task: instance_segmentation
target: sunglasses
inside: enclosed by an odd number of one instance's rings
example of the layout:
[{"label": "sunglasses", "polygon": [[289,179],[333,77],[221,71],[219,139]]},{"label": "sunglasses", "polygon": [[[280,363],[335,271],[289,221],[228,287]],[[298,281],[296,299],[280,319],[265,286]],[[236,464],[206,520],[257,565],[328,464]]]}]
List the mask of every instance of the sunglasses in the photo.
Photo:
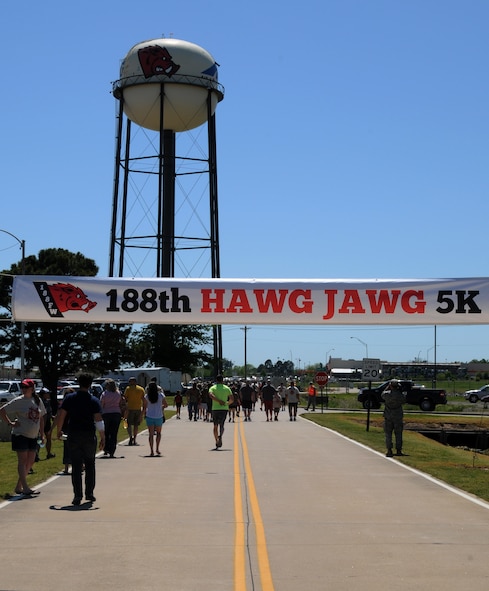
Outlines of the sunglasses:
[{"label": "sunglasses", "polygon": [[32,386],[25,385],[21,385],[20,387],[21,389],[25,389],[32,388]]}]

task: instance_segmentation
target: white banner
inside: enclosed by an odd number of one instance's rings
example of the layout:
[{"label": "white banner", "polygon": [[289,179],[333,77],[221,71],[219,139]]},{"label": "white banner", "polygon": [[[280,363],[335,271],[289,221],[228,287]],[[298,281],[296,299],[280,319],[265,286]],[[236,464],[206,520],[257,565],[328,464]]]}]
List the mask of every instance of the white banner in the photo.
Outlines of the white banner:
[{"label": "white banner", "polygon": [[170,278],[146,279],[81,277],[29,276],[16,276],[13,285],[13,315],[15,321],[72,323],[211,324],[349,325],[450,325],[489,324],[489,278],[441,279],[385,279],[380,280],[334,279],[189,279]]}]

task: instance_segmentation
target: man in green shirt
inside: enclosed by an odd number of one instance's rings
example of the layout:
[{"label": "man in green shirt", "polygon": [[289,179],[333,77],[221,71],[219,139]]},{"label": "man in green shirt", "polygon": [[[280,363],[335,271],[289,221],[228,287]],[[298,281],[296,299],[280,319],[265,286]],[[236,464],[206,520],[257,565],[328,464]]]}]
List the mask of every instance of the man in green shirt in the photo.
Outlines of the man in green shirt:
[{"label": "man in green shirt", "polygon": [[233,394],[230,388],[223,383],[223,376],[219,374],[216,378],[216,384],[210,387],[209,392],[209,397],[211,398],[212,402],[213,431],[216,444],[216,450],[222,446],[222,437],[224,430],[224,426],[228,412],[229,404],[233,402],[234,398]]}]

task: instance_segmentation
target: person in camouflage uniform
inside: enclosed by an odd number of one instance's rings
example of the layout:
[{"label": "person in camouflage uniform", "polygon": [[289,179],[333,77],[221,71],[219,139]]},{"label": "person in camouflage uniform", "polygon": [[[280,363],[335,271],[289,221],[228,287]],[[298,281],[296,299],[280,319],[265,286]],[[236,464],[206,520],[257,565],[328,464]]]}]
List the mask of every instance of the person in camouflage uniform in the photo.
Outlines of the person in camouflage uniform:
[{"label": "person in camouflage uniform", "polygon": [[384,425],[385,439],[387,451],[386,456],[393,457],[393,441],[392,434],[394,431],[396,446],[396,455],[400,456],[404,455],[402,451],[403,439],[403,405],[405,402],[405,397],[401,389],[401,383],[397,380],[391,380],[390,384],[382,394],[384,401]]}]

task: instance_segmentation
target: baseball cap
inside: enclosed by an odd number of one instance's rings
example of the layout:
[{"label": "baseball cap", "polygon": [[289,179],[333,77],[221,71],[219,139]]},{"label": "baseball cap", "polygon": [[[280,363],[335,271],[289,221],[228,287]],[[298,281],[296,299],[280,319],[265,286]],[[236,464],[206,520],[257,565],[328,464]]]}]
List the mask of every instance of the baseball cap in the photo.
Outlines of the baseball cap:
[{"label": "baseball cap", "polygon": [[21,386],[30,387],[31,387],[35,388],[35,384],[34,380],[30,379],[25,379],[21,382]]}]

